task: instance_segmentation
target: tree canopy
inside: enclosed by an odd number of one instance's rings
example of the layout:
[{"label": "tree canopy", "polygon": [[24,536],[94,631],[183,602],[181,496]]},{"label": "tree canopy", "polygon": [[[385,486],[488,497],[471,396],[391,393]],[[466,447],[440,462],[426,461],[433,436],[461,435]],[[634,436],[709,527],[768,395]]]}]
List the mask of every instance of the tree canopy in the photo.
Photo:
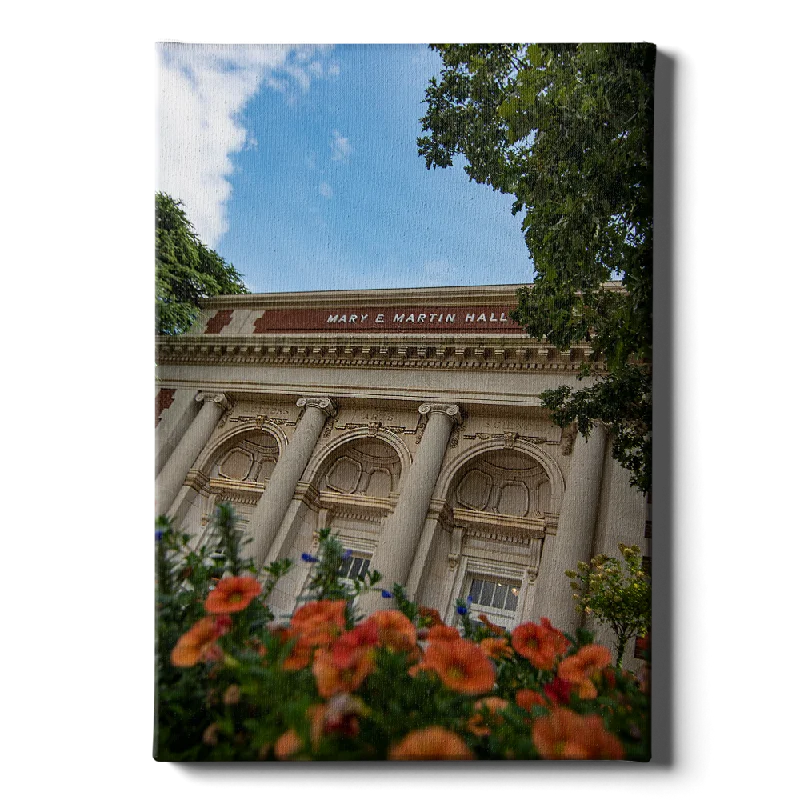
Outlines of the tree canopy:
[{"label": "tree canopy", "polygon": [[542,393],[542,400],[560,426],[576,421],[580,432],[587,435],[596,419],[608,425],[613,433],[613,456],[633,473],[632,483],[647,492],[651,482],[653,223],[653,114],[655,47],[650,44],[463,44],[432,46],[444,60],[440,77],[432,79],[426,93],[427,109],[418,146],[428,168],[449,167],[461,156],[470,179],[516,197],[511,211],[522,214],[522,228],[534,267],[532,285],[520,288],[514,318],[532,337],[543,338],[561,348],[584,341],[592,344],[592,372],[599,376],[589,387],[576,390],[565,387]]},{"label": "tree canopy", "polygon": [[191,327],[199,312],[199,299],[222,294],[242,294],[248,292],[239,273],[217,253],[202,244],[179,201],[160,191],[155,197],[156,225],[156,334],[168,335],[183,333]]}]

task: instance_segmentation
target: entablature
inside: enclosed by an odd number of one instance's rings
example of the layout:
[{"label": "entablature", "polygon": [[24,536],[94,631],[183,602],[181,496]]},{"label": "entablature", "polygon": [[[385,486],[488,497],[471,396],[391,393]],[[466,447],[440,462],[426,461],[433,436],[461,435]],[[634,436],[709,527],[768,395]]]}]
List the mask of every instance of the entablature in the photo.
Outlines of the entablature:
[{"label": "entablature", "polygon": [[[445,369],[510,370],[522,369],[577,373],[583,364],[590,361],[592,348],[589,344],[574,345],[563,350],[523,335],[493,334],[451,336],[432,334],[397,334],[391,336],[323,333],[266,336],[230,336],[223,339],[201,335],[185,335],[178,337],[158,337],[156,341],[156,360],[158,364],[237,364],[316,365],[326,367],[348,367],[402,368],[417,367]],[[603,371],[603,363],[594,363],[594,371]]]}]

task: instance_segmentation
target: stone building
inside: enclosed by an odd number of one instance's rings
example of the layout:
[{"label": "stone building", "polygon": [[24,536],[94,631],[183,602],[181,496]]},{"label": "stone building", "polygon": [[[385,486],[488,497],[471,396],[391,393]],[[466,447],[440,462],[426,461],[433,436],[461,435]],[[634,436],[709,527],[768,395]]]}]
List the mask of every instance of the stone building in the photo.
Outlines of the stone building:
[{"label": "stone building", "polygon": [[[354,554],[344,567],[351,576],[371,568],[385,575],[383,584],[403,583],[416,601],[436,608],[451,621],[456,597],[473,596],[472,613],[482,611],[507,628],[542,615],[568,630],[581,624],[564,571],[600,552],[616,555],[618,542],[637,544],[649,555],[645,500],[629,484],[629,476],[612,458],[609,438],[599,426],[588,439],[552,424],[537,395],[544,389],[577,384],[580,365],[589,351],[584,345],[562,351],[527,336],[508,316],[515,304],[515,286],[490,286],[229,296],[209,299],[190,334],[157,341],[156,506],[201,541],[216,502],[231,501],[253,541],[250,552],[259,563],[290,556],[296,566],[277,586],[270,602],[277,614],[291,612],[311,569],[300,554],[316,550],[315,531],[329,527]],[[360,599],[365,610],[389,603],[374,593]]]}]

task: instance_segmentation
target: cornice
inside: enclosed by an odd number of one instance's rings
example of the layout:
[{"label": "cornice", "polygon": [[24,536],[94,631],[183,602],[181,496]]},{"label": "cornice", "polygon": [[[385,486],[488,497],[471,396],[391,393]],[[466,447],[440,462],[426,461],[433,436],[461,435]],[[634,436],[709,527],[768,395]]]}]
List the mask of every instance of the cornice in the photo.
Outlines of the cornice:
[{"label": "cornice", "polygon": [[328,307],[333,303],[340,305],[357,304],[366,307],[378,307],[390,302],[435,302],[441,305],[460,305],[478,300],[482,302],[505,302],[516,303],[516,294],[519,284],[469,287],[423,287],[383,290],[334,290],[237,295],[223,295],[200,300],[199,306],[204,309],[242,309],[315,308]]},{"label": "cornice", "polygon": [[[390,368],[421,368],[491,370],[531,370],[565,372],[577,372],[589,358],[592,348],[588,345],[574,345],[564,350],[531,339],[524,335],[467,335],[457,336],[396,334],[392,336],[378,336],[367,334],[337,335],[325,334],[309,334],[212,337],[203,335],[185,335],[178,337],[157,337],[156,342],[156,364],[244,364],[305,365],[329,367]],[[604,365],[596,362],[595,369],[602,370]]]},{"label": "cornice", "polygon": [[494,513],[460,508],[455,508],[453,512],[453,526],[458,527],[464,527],[471,534],[480,531],[480,538],[488,538],[502,540],[509,536],[522,537],[528,539],[532,537],[544,537],[548,524],[548,520],[544,515],[532,517],[511,517]]},{"label": "cornice", "polygon": [[382,518],[389,515],[393,510],[396,504],[396,500],[389,498],[381,498],[364,495],[347,495],[326,490],[318,494],[318,504],[320,508],[325,508],[334,512],[339,515],[353,518],[368,519]]},{"label": "cornice", "polygon": [[[488,303],[510,303],[515,306],[517,289],[530,284],[505,284],[501,285],[430,287],[419,287],[395,289],[340,290],[232,295],[223,295],[199,300],[201,309],[259,309],[302,308],[306,309],[330,307],[332,303],[340,305],[356,304],[366,307],[379,307],[391,303],[435,303],[439,305],[461,305],[475,302]],[[620,282],[603,283],[603,288],[612,291],[624,291]]]}]

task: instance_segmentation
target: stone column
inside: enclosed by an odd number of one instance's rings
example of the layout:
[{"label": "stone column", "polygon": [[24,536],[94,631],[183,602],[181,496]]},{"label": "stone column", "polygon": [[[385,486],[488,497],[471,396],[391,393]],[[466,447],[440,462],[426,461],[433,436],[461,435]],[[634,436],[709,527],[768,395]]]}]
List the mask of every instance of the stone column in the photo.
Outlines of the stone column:
[{"label": "stone column", "polygon": [[[630,484],[631,473],[616,461],[608,447],[604,466],[602,499],[594,542],[593,555],[604,554],[621,560],[618,544],[637,545],[642,549],[643,555],[647,555],[645,533],[647,510],[646,496]],[[605,646],[616,656],[616,637],[608,624],[599,622],[595,615],[588,615],[586,627],[594,632],[596,642]],[[634,640],[630,640],[627,645],[622,667],[635,671],[642,662],[637,662],[633,655],[634,649]]]},{"label": "stone column", "polygon": [[569,580],[564,574],[567,569],[575,569],[579,561],[588,562],[592,555],[593,540],[599,504],[606,439],[604,426],[597,424],[586,441],[579,433],[574,446],[571,469],[568,477],[555,536],[546,536],[540,567],[535,586],[533,609],[535,617],[548,617],[555,626],[572,632],[582,624],[583,615],[576,611]]},{"label": "stone column", "polygon": [[248,537],[254,539],[246,546],[245,555],[253,558],[257,566],[263,565],[292,500],[296,487],[306,467],[327,419],[336,415],[336,404],[328,397],[304,397],[297,400],[297,406],[305,410],[288,445],[278,460],[265,490],[251,516],[248,528]]},{"label": "stone column", "polygon": [[211,437],[215,428],[223,414],[231,405],[224,394],[203,392],[196,393],[195,401],[201,404],[201,408],[160,472],[156,480],[156,515],[166,514],[175,500],[191,467]]},{"label": "stone column", "polygon": [[630,484],[631,473],[614,459],[608,447],[603,478],[605,500],[598,519],[593,554],[603,554],[620,559],[618,544],[638,545],[644,553],[645,541],[644,535],[646,520],[646,496]]},{"label": "stone column", "polygon": [[[377,569],[382,575],[381,585],[389,589],[394,583],[406,584],[411,570],[443,459],[447,448],[454,423],[461,421],[458,405],[439,403],[428,403],[419,406],[419,414],[428,415],[427,425],[413,461],[407,473],[402,479],[403,483],[396,507],[392,515],[384,523],[376,552],[370,564],[370,570]],[[367,613],[388,605],[377,592],[371,592],[362,598],[362,607]]]},{"label": "stone column", "polygon": [[156,448],[155,457],[155,475],[158,476],[171,455],[186,433],[199,410],[199,404],[195,401],[196,391],[189,389],[177,389],[175,393],[173,403],[155,429]]}]

